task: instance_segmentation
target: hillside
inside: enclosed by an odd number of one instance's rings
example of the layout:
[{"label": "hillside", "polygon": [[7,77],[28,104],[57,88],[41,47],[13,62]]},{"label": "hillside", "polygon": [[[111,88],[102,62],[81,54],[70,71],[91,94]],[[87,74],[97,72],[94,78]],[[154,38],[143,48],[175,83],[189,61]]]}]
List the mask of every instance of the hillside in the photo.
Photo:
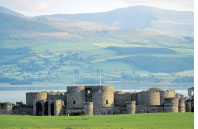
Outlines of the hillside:
[{"label": "hillside", "polygon": [[[93,21],[85,21],[70,19],[54,18],[50,16],[46,17],[23,18],[5,14],[0,14],[0,66],[0,83],[3,85],[14,84],[12,85],[31,84],[72,84],[74,74],[76,79],[76,84],[98,84],[99,76],[100,72],[102,72],[102,84],[131,83],[161,83],[165,82],[172,83],[194,83],[194,37],[186,35],[184,36],[177,36],[169,34],[165,34],[143,29],[119,29],[106,24]],[[183,19],[183,13],[180,19],[187,24],[187,23],[193,19]],[[107,13],[98,13],[103,17]],[[118,12],[124,9],[117,9]],[[161,16],[161,13],[156,13],[157,14]],[[147,15],[151,18],[153,16]]]},{"label": "hillside", "polygon": [[21,14],[11,10],[2,6],[0,6],[0,13],[5,14],[6,14],[19,17],[24,17],[22,18],[27,17]]},{"label": "hillside", "polygon": [[3,33],[15,33],[13,32],[20,33],[25,33],[26,31],[31,32],[55,32],[59,31],[59,32],[61,31],[62,33],[62,30],[56,28],[42,23],[32,21],[34,20],[18,17],[14,16],[0,13],[0,32]]},{"label": "hillside", "polygon": [[62,30],[67,31],[73,32],[74,31],[94,31],[111,30],[115,30],[116,28],[103,24],[96,22],[81,21],[75,20],[66,19],[56,18],[46,17],[42,17],[44,18],[38,18],[34,19],[35,21],[50,25]]},{"label": "hillside", "polygon": [[[150,7],[144,6],[134,6],[130,7],[113,10],[108,12],[91,13],[79,14],[59,14],[49,15],[46,17],[61,18],[66,19],[70,19],[84,21],[97,22],[101,23],[120,29],[136,29],[153,30],[157,32],[174,35],[186,35],[191,36],[193,35],[194,21],[194,16],[193,12],[186,12],[169,10]],[[40,17],[45,17],[47,16],[37,16]]]}]

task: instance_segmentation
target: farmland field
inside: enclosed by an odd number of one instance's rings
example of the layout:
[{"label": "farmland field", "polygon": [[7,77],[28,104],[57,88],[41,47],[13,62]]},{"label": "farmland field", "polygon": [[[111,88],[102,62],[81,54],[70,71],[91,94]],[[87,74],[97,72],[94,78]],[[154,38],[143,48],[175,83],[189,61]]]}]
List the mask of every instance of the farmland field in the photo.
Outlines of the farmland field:
[{"label": "farmland field", "polygon": [[54,128],[61,129],[132,129],[185,129],[193,129],[194,127],[194,113],[149,113],[151,114],[145,113],[147,114],[123,115],[105,115],[91,116],[53,116],[26,116],[4,115],[0,115],[0,128],[3,129],[24,129],[29,128],[27,129],[38,128],[47,129],[51,128],[56,129]]}]

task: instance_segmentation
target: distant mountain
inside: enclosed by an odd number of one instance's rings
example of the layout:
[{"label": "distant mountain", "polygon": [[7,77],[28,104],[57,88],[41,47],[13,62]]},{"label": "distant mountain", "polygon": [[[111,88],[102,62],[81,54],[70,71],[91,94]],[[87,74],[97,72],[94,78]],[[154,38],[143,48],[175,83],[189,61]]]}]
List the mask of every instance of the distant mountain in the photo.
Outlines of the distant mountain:
[{"label": "distant mountain", "polygon": [[17,33],[18,34],[26,32],[26,31],[31,32],[46,32],[44,33],[52,32],[56,32],[71,31],[69,32],[78,31],[94,31],[111,30],[115,30],[115,28],[101,23],[95,22],[89,22],[85,21],[73,20],[64,19],[47,17],[37,18],[27,17],[21,14],[4,7],[0,6],[0,32],[10,34],[10,33],[15,34]]},{"label": "distant mountain", "polygon": [[0,6],[0,13],[5,14],[6,14],[19,17],[27,17],[21,14],[11,10],[2,6]]},{"label": "distant mountain", "polygon": [[21,18],[22,17],[17,17],[10,15],[0,13],[0,32],[3,33],[17,33],[15,32],[20,33],[18,32],[24,33],[28,31],[29,32],[55,32],[60,31],[58,32],[63,31],[56,28],[49,25],[43,23],[37,22],[31,19]]},{"label": "distant mountain", "polygon": [[[168,34],[185,35],[193,35],[194,22],[194,13],[192,12],[177,11],[162,9],[152,7],[142,6],[131,6],[133,7],[122,8],[107,12],[92,13],[76,14],[59,14],[49,15],[46,17],[61,18],[66,19],[70,19],[84,21],[97,22],[101,23],[115,27],[119,29],[138,29],[153,30],[162,33]],[[45,17],[47,16],[37,16],[40,17]]]}]

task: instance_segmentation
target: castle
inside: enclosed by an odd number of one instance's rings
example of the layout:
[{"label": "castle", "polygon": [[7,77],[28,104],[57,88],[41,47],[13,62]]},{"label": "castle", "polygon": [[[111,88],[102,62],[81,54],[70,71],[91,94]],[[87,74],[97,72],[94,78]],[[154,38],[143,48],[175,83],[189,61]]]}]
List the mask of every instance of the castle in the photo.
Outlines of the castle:
[{"label": "castle", "polygon": [[14,104],[6,102],[4,103],[0,103],[0,114],[30,115],[43,116],[49,116],[72,115],[91,115],[124,114],[147,113],[162,112],[194,112],[194,89],[189,89],[189,98],[184,98],[184,96],[175,92],[174,90],[163,90],[159,88],[151,88],[146,91],[136,92],[131,92],[115,91],[113,86],[67,86],[67,92],[45,92],[47,91],[39,92],[32,92],[26,93],[26,104],[21,103],[23,102],[18,102]]}]

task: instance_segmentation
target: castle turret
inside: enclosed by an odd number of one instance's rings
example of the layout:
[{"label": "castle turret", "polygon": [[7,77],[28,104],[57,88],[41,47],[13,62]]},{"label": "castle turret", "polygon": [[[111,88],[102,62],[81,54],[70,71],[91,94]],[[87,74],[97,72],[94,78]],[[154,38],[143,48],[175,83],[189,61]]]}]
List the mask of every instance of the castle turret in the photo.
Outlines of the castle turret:
[{"label": "castle turret", "polygon": [[32,92],[26,93],[26,104],[29,106],[33,105],[33,103],[37,100],[46,100],[47,98],[47,92],[43,91],[44,92]]},{"label": "castle turret", "polygon": [[160,105],[160,92],[156,91],[148,91],[147,94],[147,98],[144,98],[148,101],[146,101],[146,105]]},{"label": "castle turret", "polygon": [[173,90],[167,90],[165,91],[160,91],[160,105],[163,105],[164,103],[164,99],[167,98],[171,98],[176,96],[176,92]]},{"label": "castle turret", "polygon": [[92,90],[93,90],[93,94],[92,92],[93,97],[92,98],[93,102],[94,114],[99,114],[97,115],[101,114],[105,115],[106,114],[113,114],[114,100],[114,87],[112,86],[94,86]]},{"label": "castle turret", "polygon": [[142,105],[149,106],[156,105],[160,105],[160,91],[163,91],[159,88],[151,88],[146,91],[143,91],[136,94],[137,100],[137,105]]},{"label": "castle turret", "polygon": [[2,109],[6,112],[10,112],[11,111],[13,106],[12,103],[6,102],[2,104]]},{"label": "castle turret", "polygon": [[127,105],[127,113],[130,114],[135,114],[136,110],[136,101],[132,101],[128,103],[127,103],[126,107]]},{"label": "castle turret", "polygon": [[112,86],[97,86],[93,88],[94,92],[93,93],[93,98],[94,108],[105,107],[113,107],[114,105],[114,87]]},{"label": "castle turret", "polygon": [[81,108],[82,110],[83,106],[83,105],[85,101],[85,87],[83,86],[71,86],[67,87],[67,108]]},{"label": "castle turret", "polygon": [[172,98],[165,98],[164,101],[164,112],[178,112],[178,98],[174,98],[176,97]]},{"label": "castle turret", "polygon": [[179,112],[186,112],[185,107],[186,109],[185,105],[185,101],[186,100],[182,99],[180,100],[179,101]]}]

